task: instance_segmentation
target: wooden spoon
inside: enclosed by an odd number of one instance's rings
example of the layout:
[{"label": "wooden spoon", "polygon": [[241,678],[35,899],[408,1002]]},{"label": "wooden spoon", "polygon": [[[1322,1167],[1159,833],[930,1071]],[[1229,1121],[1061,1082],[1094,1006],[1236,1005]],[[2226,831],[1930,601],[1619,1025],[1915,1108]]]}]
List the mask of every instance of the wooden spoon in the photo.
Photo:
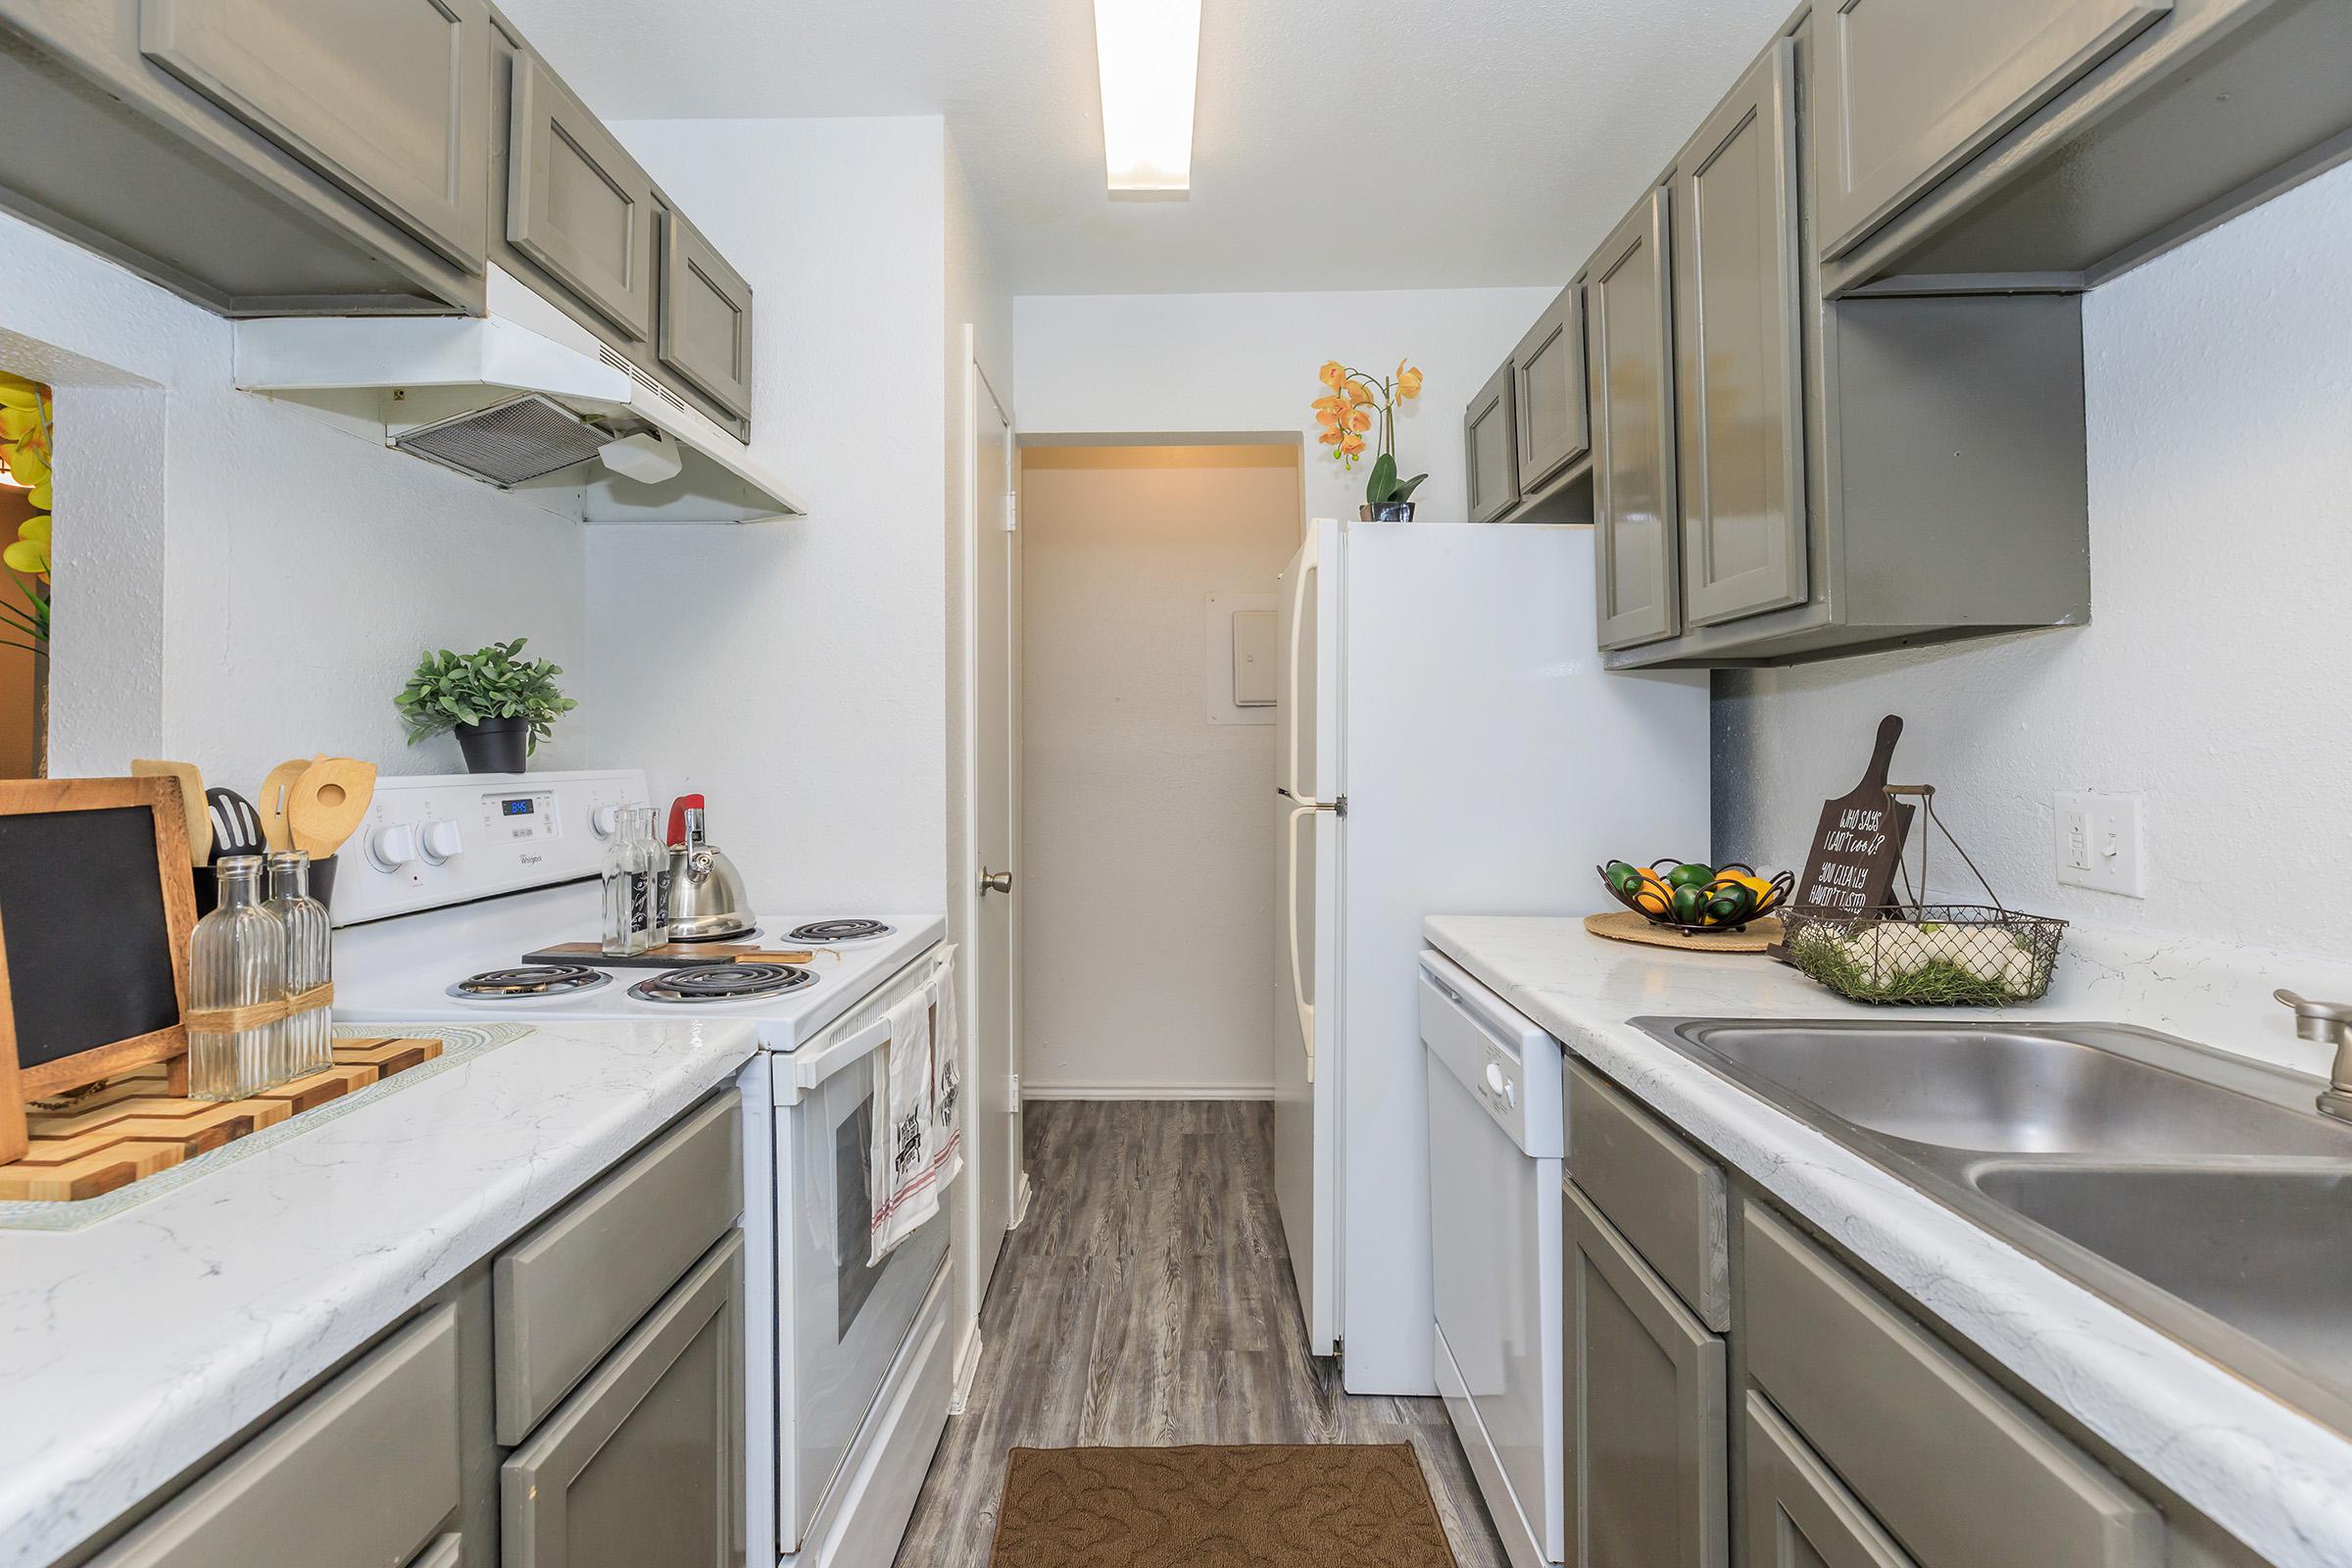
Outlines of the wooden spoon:
[{"label": "wooden spoon", "polygon": [[299,777],[290,795],[286,816],[294,848],[310,853],[316,860],[335,854],[365,818],[370,805],[376,773],[375,765],[347,758],[327,758],[311,764]]},{"label": "wooden spoon", "polygon": [[292,759],[274,766],[265,779],[256,804],[265,842],[270,850],[281,851],[293,848],[291,831],[287,824],[287,812],[296,784],[313,764],[312,759]]},{"label": "wooden spoon", "polygon": [[134,759],[131,763],[131,775],[139,777],[169,777],[176,780],[180,791],[192,866],[206,865],[210,862],[213,835],[206,791],[199,769],[191,763],[148,759]]}]

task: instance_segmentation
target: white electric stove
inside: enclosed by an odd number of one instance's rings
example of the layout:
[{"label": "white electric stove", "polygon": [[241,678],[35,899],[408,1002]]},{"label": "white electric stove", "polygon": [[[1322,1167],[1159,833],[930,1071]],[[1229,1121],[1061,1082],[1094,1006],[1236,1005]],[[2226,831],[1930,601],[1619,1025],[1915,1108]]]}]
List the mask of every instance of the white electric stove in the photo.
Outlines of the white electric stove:
[{"label": "white electric stove", "polygon": [[789,909],[757,915],[758,930],[729,944],[809,955],[806,962],[697,963],[670,968],[605,966],[598,956],[526,964],[534,953],[597,939],[602,906],[599,873],[616,807],[648,801],[641,772],[596,772],[379,778],[369,816],[345,852],[334,890],[336,1017],[349,1023],[723,1019],[752,1025],[763,1050],[741,1072],[746,1151],[748,1561],[816,1568],[889,1565],[946,1418],[953,1381],[946,1262],[949,1225],[936,1219],[869,1268],[866,1156],[872,1130],[873,1053],[888,1041],[887,1010],[901,999],[942,981],[945,913],[936,910]]}]

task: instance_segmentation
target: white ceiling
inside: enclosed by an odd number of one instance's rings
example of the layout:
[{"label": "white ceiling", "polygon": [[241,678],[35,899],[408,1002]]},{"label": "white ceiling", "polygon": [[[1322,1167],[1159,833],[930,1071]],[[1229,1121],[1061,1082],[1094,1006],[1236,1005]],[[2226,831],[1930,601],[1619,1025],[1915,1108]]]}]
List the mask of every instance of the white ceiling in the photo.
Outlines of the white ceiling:
[{"label": "white ceiling", "polygon": [[1105,192],[1089,0],[504,0],[504,9],[595,109],[609,120],[944,114],[1013,292],[1024,294],[1338,289],[1542,284],[1565,281],[1788,15],[1788,0],[1204,0],[1192,195],[1185,201],[1111,201]]}]

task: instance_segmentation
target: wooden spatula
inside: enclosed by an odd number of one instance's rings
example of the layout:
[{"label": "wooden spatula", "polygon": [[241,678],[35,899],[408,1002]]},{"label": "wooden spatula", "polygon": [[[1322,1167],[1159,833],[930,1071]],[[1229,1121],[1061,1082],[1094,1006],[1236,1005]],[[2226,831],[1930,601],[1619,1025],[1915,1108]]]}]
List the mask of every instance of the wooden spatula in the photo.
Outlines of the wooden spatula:
[{"label": "wooden spatula", "polygon": [[148,759],[134,759],[131,763],[131,775],[142,777],[170,777],[177,781],[181,796],[192,866],[208,865],[211,858],[213,832],[205,788],[199,769],[191,763]]},{"label": "wooden spatula", "polygon": [[291,830],[287,824],[287,813],[295,786],[312,765],[314,760],[297,758],[284,761],[272,768],[264,781],[256,807],[261,819],[263,836],[269,850],[281,851],[293,848]]},{"label": "wooden spatula", "polygon": [[375,765],[351,759],[331,757],[316,761],[302,773],[291,793],[286,816],[294,847],[319,858],[335,854],[364,820],[371,803],[376,771]]}]

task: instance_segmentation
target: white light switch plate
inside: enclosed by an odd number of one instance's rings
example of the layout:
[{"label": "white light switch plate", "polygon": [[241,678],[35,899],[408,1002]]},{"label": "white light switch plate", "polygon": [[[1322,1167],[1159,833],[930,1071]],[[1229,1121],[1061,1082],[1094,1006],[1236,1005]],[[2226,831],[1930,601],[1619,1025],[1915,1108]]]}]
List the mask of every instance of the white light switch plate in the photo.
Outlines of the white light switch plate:
[{"label": "white light switch plate", "polygon": [[2145,898],[2145,855],[2143,796],[2061,791],[2054,801],[2054,854],[2059,883],[2133,898]]}]

